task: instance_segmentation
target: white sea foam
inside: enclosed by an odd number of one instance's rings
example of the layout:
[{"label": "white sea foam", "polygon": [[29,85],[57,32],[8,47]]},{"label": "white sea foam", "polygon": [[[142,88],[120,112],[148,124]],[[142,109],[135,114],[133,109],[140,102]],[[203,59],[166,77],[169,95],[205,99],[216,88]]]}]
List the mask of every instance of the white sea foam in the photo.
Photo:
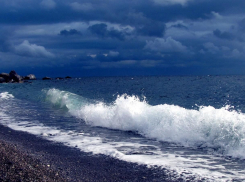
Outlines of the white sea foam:
[{"label": "white sea foam", "polygon": [[13,95],[8,93],[9,92],[3,92],[1,93],[0,94],[0,99],[10,99],[15,97]]},{"label": "white sea foam", "polygon": [[245,159],[245,114],[234,111],[230,111],[227,106],[219,109],[217,109],[211,106],[204,106],[199,108],[199,110],[192,110],[173,105],[167,105],[167,104],[152,106],[141,100],[135,96],[130,96],[126,95],[118,96],[114,103],[108,104],[102,102],[94,103],[87,102],[83,97],[71,93],[54,89],[47,90],[47,97],[53,104],[68,108],[69,112],[73,115],[84,120],[88,124],[94,126],[99,126],[113,129],[117,129],[127,131],[135,131],[148,138],[153,138],[162,141],[174,142],[180,145],[192,147],[210,147],[216,149],[221,154],[242,158]]}]

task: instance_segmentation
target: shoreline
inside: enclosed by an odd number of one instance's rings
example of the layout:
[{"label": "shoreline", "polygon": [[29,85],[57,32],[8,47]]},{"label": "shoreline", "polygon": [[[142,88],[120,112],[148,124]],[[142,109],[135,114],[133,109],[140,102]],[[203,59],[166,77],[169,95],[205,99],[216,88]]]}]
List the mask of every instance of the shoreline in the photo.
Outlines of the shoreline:
[{"label": "shoreline", "polygon": [[52,142],[24,132],[16,131],[2,125],[0,125],[0,160],[4,159],[0,166],[0,181],[18,181],[22,180],[27,181],[160,181],[185,181],[182,179],[177,179],[168,175],[166,170],[158,168],[148,168],[147,166],[130,163],[102,155],[95,155],[83,152],[78,149],[65,146],[61,144]]},{"label": "shoreline", "polygon": [[46,165],[39,160],[34,158],[31,156],[25,153],[18,150],[16,145],[13,145],[1,140],[0,141],[0,162],[1,160],[0,167],[0,181],[54,181],[59,181],[63,182],[66,181],[59,173],[59,171],[55,171],[51,169],[48,165]]}]

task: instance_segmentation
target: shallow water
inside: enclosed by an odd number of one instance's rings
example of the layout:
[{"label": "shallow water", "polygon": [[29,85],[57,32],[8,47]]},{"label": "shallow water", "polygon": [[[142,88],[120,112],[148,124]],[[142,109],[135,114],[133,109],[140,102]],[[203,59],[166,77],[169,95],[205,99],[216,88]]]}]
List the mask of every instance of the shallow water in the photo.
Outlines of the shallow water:
[{"label": "shallow water", "polygon": [[245,180],[245,127],[244,76],[208,76],[204,77],[133,77],[82,78],[67,80],[54,80],[48,81],[36,80],[31,83],[17,84],[0,84],[0,123],[13,129],[27,132],[55,142],[61,142],[71,147],[76,147],[83,151],[95,154],[104,154],[121,160],[154,166],[158,166],[168,169],[169,173],[178,176],[183,176],[187,179],[194,176],[195,180],[202,179],[209,181],[216,181]]}]

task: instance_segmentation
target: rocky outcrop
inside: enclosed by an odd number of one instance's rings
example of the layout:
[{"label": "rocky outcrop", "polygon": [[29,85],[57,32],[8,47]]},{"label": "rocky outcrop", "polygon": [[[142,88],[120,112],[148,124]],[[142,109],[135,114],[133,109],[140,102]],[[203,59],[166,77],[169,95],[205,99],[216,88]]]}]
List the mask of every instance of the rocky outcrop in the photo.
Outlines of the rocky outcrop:
[{"label": "rocky outcrop", "polygon": [[43,77],[42,80],[51,80],[51,78],[49,77]]},{"label": "rocky outcrop", "polygon": [[8,82],[9,80],[9,74],[7,73],[1,73],[0,76],[2,78],[6,81],[4,82]]},{"label": "rocky outcrop", "polygon": [[22,77],[19,75],[13,70],[9,73],[9,77],[12,82],[16,82],[19,83],[23,81]]},{"label": "rocky outcrop", "polygon": [[31,74],[30,74],[26,76],[25,75],[24,80],[36,80],[36,79],[35,75]]},{"label": "rocky outcrop", "polygon": [[5,78],[1,77],[0,78],[0,83],[2,83],[6,82]]},{"label": "rocky outcrop", "polygon": [[21,76],[16,73],[16,71],[12,70],[9,74],[7,73],[1,73],[0,76],[0,83],[23,83],[24,80],[32,80],[36,79],[35,75],[31,74],[24,77]]},{"label": "rocky outcrop", "polygon": [[[21,76],[16,73],[17,72],[13,70],[9,73],[0,73],[0,83],[21,83],[26,82],[31,83],[30,80],[35,80],[37,79],[35,75],[34,74],[30,74],[25,76]],[[70,79],[73,77],[67,76],[65,77],[57,77],[52,79],[58,80],[69,79]],[[43,80],[53,80],[51,79],[53,78],[49,77],[46,76],[41,79]]]}]

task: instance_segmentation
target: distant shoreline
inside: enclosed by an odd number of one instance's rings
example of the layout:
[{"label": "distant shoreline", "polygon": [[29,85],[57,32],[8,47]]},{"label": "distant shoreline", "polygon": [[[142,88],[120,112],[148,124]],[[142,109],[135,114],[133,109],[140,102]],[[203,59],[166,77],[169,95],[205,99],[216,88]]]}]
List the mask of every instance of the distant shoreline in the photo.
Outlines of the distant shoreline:
[{"label": "distant shoreline", "polygon": [[[35,80],[37,79],[35,75],[34,74],[30,74],[25,76],[20,76],[20,75],[16,73],[17,72],[13,70],[8,73],[3,73],[5,72],[0,73],[0,83],[22,83],[27,82],[31,80]],[[56,77],[55,80],[70,79],[72,78],[69,76],[65,76],[67,77]],[[43,80],[52,80],[53,78],[46,76],[41,79]]]}]

